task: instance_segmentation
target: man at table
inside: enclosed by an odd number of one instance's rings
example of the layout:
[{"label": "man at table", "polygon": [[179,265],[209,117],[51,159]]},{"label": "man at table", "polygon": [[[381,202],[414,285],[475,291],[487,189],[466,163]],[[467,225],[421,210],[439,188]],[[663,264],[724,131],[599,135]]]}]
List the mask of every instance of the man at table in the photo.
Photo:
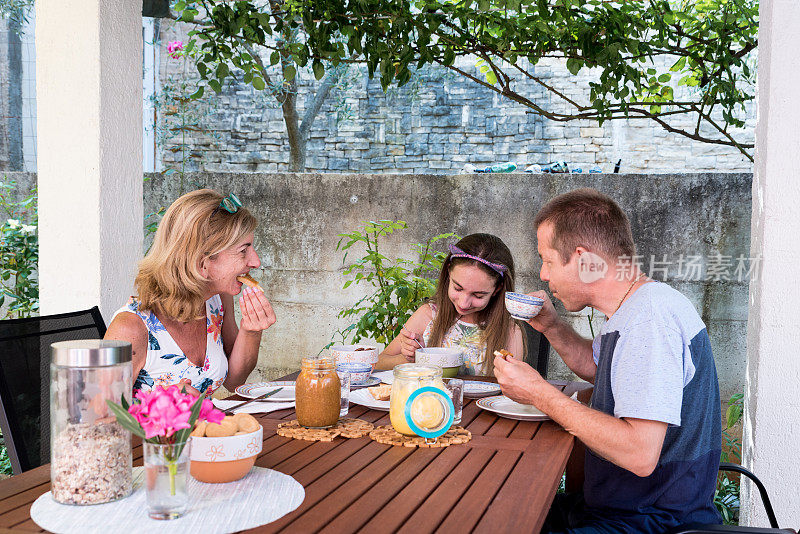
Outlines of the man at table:
[{"label": "man at table", "polygon": [[552,199],[535,217],[538,250],[543,262],[540,277],[570,313],[591,305],[608,317],[594,341],[581,337],[558,315],[544,290],[534,294],[546,300],[542,310],[529,324],[544,334],[567,365],[580,377],[595,384],[590,408],[574,401],[549,384],[531,367],[517,360],[495,358],[495,372],[504,394],[519,402],[536,406],[587,446],[583,495],[556,496],[543,532],[663,532],[666,528],[687,522],[718,523],[722,521],[712,502],[721,447],[720,403],[716,370],[705,325],[688,299],[668,285],[647,278],[630,259],[636,254],[628,218],[612,199],[592,189],[579,189]]}]

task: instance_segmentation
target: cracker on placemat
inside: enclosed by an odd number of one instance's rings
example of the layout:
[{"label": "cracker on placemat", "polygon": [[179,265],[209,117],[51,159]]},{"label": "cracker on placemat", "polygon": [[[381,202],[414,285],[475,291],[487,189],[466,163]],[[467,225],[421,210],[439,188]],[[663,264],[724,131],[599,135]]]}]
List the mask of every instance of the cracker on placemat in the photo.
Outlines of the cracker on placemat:
[{"label": "cracker on placemat", "polygon": [[279,424],[276,433],[281,436],[295,439],[299,439],[309,441],[318,441],[331,442],[334,438],[340,434],[340,430],[336,426],[329,428],[318,429],[314,428],[307,428],[299,425],[296,419],[288,422]]},{"label": "cracker on placemat", "polygon": [[426,442],[425,438],[414,436],[406,436],[399,433],[390,425],[384,425],[376,428],[369,433],[370,438],[380,443],[395,446],[431,448],[437,448],[446,447],[450,445],[461,444],[468,442],[471,438],[471,433],[462,427],[458,426],[451,427],[445,434],[441,436],[434,442]]},{"label": "cracker on placemat", "polygon": [[331,442],[337,436],[341,436],[345,438],[357,438],[365,436],[374,428],[373,424],[363,420],[346,418],[338,421],[336,425],[328,428],[316,429],[303,427],[295,420],[279,424],[276,432],[280,436],[310,441],[318,441]]},{"label": "cracker on placemat", "polygon": [[374,425],[372,423],[358,419],[347,418],[343,419],[340,419],[336,426],[339,428],[341,436],[347,438],[359,438],[367,435],[374,429]]}]

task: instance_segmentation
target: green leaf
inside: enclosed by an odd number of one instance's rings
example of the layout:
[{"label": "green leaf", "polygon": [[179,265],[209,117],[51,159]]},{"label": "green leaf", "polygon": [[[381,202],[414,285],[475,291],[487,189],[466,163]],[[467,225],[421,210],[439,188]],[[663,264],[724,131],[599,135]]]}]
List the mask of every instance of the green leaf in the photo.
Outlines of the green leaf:
[{"label": "green leaf", "polygon": [[571,74],[576,75],[581,69],[584,63],[580,60],[572,58],[568,59],[566,64],[567,68]]},{"label": "green leaf", "polygon": [[204,86],[200,86],[195,92],[190,95],[190,98],[194,100],[199,100],[197,99],[203,98],[202,97],[204,93]]},{"label": "green leaf", "polygon": [[683,70],[685,68],[686,64],[686,56],[682,57],[676,61],[670,69],[670,71],[674,72],[678,72]]},{"label": "green leaf", "polygon": [[316,80],[320,80],[324,77],[325,73],[325,69],[323,65],[319,60],[315,60],[312,64],[312,67]]},{"label": "green leaf", "polygon": [[252,84],[255,89],[261,91],[259,90],[264,90],[266,86],[265,82],[262,78],[258,76],[254,76],[252,80]]},{"label": "green leaf", "polygon": [[287,65],[284,69],[283,74],[284,78],[287,82],[291,82],[295,78],[296,74],[296,68],[292,65]]},{"label": "green leaf", "polygon": [[126,410],[119,405],[108,400],[105,401],[121,426],[133,434],[145,439],[145,433],[138,421]]}]

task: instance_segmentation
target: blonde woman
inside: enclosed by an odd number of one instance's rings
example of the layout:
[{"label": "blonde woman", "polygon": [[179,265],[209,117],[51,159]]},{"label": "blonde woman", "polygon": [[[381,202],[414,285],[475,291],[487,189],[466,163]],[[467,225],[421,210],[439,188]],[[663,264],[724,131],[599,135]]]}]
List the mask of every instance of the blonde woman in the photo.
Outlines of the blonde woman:
[{"label": "blonde woman", "polygon": [[[233,194],[226,197],[215,191],[204,189],[183,195],[169,207],[157,230],[152,248],[140,264],[135,284],[138,295],[115,313],[105,338],[132,342],[134,390],[174,384],[185,385],[187,391],[196,395],[206,392],[209,396],[222,385],[231,390],[244,383],[256,364],[262,332],[277,321],[272,307],[262,291],[242,284],[237,278],[260,266],[260,260],[253,247],[256,219]],[[233,296],[240,293],[241,325],[237,326],[233,311]]]}]

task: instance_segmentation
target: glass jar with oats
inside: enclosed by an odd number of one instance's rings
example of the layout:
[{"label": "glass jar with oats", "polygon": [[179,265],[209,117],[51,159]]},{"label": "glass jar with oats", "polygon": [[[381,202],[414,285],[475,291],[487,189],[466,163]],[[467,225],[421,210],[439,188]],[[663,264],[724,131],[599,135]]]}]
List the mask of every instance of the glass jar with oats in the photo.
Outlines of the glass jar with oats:
[{"label": "glass jar with oats", "polygon": [[128,496],[132,490],[132,454],[130,433],[117,423],[106,401],[120,403],[122,396],[131,403],[132,387],[131,343],[108,340],[75,340],[51,344],[50,423],[51,467],[51,489],[53,498],[60,503],[79,505],[98,504],[112,501]]}]

